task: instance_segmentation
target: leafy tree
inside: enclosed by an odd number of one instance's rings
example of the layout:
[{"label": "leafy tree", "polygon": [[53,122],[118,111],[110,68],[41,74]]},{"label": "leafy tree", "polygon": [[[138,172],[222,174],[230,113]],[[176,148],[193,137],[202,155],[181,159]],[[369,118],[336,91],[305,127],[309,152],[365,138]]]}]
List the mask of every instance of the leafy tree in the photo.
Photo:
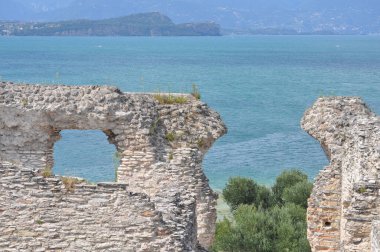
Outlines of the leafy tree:
[{"label": "leafy tree", "polygon": [[308,181],[307,175],[301,171],[299,170],[294,169],[292,170],[288,170],[284,171],[276,178],[276,182],[272,188],[273,193],[276,203],[281,205],[285,203],[283,199],[283,194],[286,188],[287,188],[291,187],[300,182]]},{"label": "leafy tree", "polygon": [[236,252],[310,252],[310,247],[306,237],[306,216],[307,200],[310,195],[312,188],[312,184],[307,180],[307,175],[298,170],[285,171],[278,176],[274,185],[271,190],[264,186],[258,185],[253,179],[237,177],[230,178],[226,186],[223,191],[224,198],[233,210],[233,220],[225,219],[217,224],[215,241],[212,247],[213,251]]},{"label": "leafy tree", "polygon": [[301,206],[306,209],[307,207],[307,201],[310,196],[313,186],[313,184],[307,181],[304,181],[297,183],[294,185],[285,189],[282,195],[282,198],[285,203],[293,203],[297,205]]},{"label": "leafy tree", "polygon": [[301,252],[307,252],[311,250],[309,243],[306,236],[307,229],[306,218],[306,209],[298,205],[292,204],[287,204],[282,207],[277,206],[273,208],[271,214],[277,220],[276,232],[277,238],[272,242],[276,245],[274,251]]},{"label": "leafy tree", "polygon": [[258,185],[257,190],[257,195],[256,199],[257,199],[256,203],[254,205],[257,207],[261,207],[265,209],[269,208],[273,206],[275,202],[274,201],[273,193],[272,193],[271,189],[266,187],[267,186]]},{"label": "leafy tree", "polygon": [[266,208],[270,207],[272,202],[272,195],[270,190],[264,186],[259,185],[254,181],[252,179],[239,177],[234,177],[229,179],[227,184],[223,191],[223,196],[229,206],[234,210],[241,204],[252,204],[257,207],[261,207]]},{"label": "leafy tree", "polygon": [[216,226],[215,240],[212,246],[212,251],[218,252],[219,251],[240,251],[237,249],[239,249],[241,245],[240,238],[238,233],[234,231],[234,228],[232,222],[228,219],[225,218],[224,220],[217,223]]},{"label": "leafy tree", "polygon": [[216,240],[213,246],[213,251],[246,252],[250,251],[261,252],[276,252],[280,251],[289,252],[310,252],[310,247],[306,238],[306,210],[300,206],[293,204],[288,204],[282,207],[276,206],[270,209],[258,209],[251,205],[240,205],[234,213],[234,223],[226,219],[217,224]]}]

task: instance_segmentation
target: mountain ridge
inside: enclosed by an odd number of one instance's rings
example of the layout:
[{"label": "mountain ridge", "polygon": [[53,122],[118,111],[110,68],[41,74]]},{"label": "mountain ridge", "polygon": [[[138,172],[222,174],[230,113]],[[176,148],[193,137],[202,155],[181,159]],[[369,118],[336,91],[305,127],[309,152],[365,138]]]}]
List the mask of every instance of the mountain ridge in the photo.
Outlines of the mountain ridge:
[{"label": "mountain ridge", "polygon": [[91,20],[83,19],[54,22],[8,22],[6,21],[0,22],[0,35],[7,36],[221,36],[220,26],[212,22],[206,23],[191,23],[175,24],[169,17],[157,12],[141,13],[122,17],[97,20]]},{"label": "mountain ridge", "polygon": [[[132,0],[68,0],[64,2],[57,0],[0,0],[0,19],[28,21],[53,21],[79,19],[85,19],[96,20],[128,15],[135,13],[154,12],[164,13],[172,18],[177,23],[183,23],[209,20],[219,24],[224,28],[234,30],[242,30],[246,32],[255,32],[268,29],[281,30],[292,30],[298,33],[316,33],[325,32],[335,34],[361,34],[380,33],[380,2],[376,0],[336,0],[332,1],[324,0],[257,0],[253,1],[247,0],[238,0],[233,2],[225,0],[210,0],[206,2],[198,0],[175,0],[171,1],[157,0],[142,0],[137,2]],[[7,11],[6,4],[13,5],[13,11]],[[18,7],[14,7],[15,3]]]}]

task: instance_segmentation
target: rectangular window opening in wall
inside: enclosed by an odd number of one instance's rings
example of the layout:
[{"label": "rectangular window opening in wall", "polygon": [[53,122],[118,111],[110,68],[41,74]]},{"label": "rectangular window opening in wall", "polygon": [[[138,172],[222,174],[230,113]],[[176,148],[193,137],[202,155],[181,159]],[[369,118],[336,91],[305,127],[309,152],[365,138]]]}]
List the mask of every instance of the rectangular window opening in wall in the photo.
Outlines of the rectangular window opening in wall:
[{"label": "rectangular window opening in wall", "polygon": [[90,182],[112,182],[116,181],[116,172],[120,163],[120,154],[117,150],[114,144],[110,144],[105,133],[100,130],[62,130],[60,133],[62,138],[54,144],[54,161],[53,174],[58,175],[82,178]]}]

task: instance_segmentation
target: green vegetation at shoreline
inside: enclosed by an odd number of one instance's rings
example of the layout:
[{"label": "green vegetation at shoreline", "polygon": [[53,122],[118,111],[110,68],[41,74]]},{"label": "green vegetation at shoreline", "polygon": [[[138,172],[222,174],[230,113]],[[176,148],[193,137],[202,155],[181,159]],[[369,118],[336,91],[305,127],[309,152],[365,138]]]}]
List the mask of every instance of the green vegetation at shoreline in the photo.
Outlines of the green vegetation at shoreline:
[{"label": "green vegetation at shoreline", "polygon": [[253,180],[248,178],[236,177],[230,178],[226,186],[223,190],[223,197],[232,210],[233,218],[225,218],[217,224],[215,241],[212,248],[213,251],[255,251],[260,252],[289,251],[310,252],[310,247],[306,237],[306,216],[307,200],[310,195],[312,188],[312,183],[309,182],[306,174],[298,170],[285,171],[278,176],[274,185],[270,188],[258,184]]}]

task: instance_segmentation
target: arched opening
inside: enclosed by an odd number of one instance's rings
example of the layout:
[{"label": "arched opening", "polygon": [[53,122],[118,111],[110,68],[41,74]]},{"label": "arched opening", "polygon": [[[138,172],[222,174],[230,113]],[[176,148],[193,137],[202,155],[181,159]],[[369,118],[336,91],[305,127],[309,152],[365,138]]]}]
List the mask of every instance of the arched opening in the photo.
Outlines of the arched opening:
[{"label": "arched opening", "polygon": [[120,158],[114,144],[110,144],[105,133],[99,130],[62,130],[60,133],[62,138],[54,144],[54,162],[53,173],[57,175],[77,177],[83,178],[91,182],[107,182],[116,181],[116,171],[120,162]]}]

